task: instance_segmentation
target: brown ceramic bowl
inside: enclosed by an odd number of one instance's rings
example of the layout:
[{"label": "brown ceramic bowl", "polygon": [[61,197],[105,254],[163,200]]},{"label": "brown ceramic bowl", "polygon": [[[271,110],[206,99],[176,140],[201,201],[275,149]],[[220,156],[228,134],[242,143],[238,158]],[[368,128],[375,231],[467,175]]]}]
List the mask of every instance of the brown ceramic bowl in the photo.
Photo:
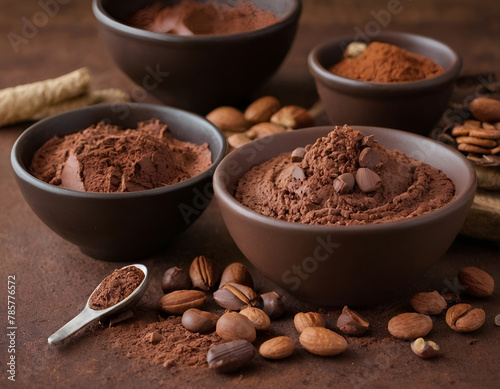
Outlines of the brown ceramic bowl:
[{"label": "brown ceramic bowl", "polygon": [[311,143],[331,131],[332,127],[318,127],[280,134],[249,143],[230,153],[217,168],[214,177],[214,189],[217,201],[228,229],[236,244],[253,265],[266,277],[298,298],[315,304],[331,306],[376,304],[387,299],[404,289],[408,283],[416,280],[446,252],[460,230],[472,202],[476,187],[476,175],[469,162],[455,149],[422,136],[402,131],[371,127],[352,126],[367,135],[372,133],[379,143],[390,149],[396,149],[442,170],[456,185],[456,194],[453,200],[444,207],[429,214],[397,222],[369,225],[336,226],[309,225],[283,221],[261,215],[244,206],[233,197],[235,187],[240,177],[253,166],[280,154]]},{"label": "brown ceramic bowl", "polygon": [[[63,238],[75,244],[86,254],[95,258],[114,261],[130,261],[147,257],[157,252],[169,243],[172,238],[190,226],[208,205],[212,196],[212,178],[214,170],[226,153],[226,142],[222,133],[203,117],[174,108],[143,104],[103,104],[72,111],[51,117],[36,123],[23,132],[14,144],[11,155],[11,162],[19,188],[30,207],[45,224]],[[34,177],[27,171],[34,154],[47,140],[56,135],[61,136],[81,130],[102,120],[128,128],[136,128],[137,122],[157,118],[167,124],[170,132],[178,139],[199,144],[207,142],[212,153],[212,166],[204,172],[180,183],[154,189],[127,193],[95,193],[74,191],[49,184]]]},{"label": "brown ceramic bowl", "polygon": [[[225,104],[235,105],[239,100],[245,99],[268,79],[278,68],[288,51],[294,38],[301,9],[301,0],[281,0],[277,1],[251,0],[258,8],[270,11],[282,19],[277,23],[265,28],[244,33],[205,36],[201,35],[183,36],[156,33],[128,26],[124,23],[133,13],[147,5],[154,3],[154,0],[123,1],[119,0],[93,0],[93,11],[98,21],[101,34],[117,65],[138,85],[167,104],[204,114],[214,107]],[[163,1],[164,5],[175,1]]]},{"label": "brown ceramic bowl", "polygon": [[445,72],[433,78],[411,82],[395,83],[380,83],[354,80],[333,74],[328,69],[342,59],[343,53],[348,44],[354,40],[353,36],[333,39],[314,48],[310,53],[308,59],[309,70],[315,79],[317,90],[330,122],[335,125],[351,124],[376,126],[399,129],[422,134],[426,134],[433,129],[446,109],[452,90],[454,82],[461,69],[461,59],[450,47],[433,39],[417,35],[398,32],[382,32],[371,40],[392,44],[407,50],[427,57],[443,67]]}]

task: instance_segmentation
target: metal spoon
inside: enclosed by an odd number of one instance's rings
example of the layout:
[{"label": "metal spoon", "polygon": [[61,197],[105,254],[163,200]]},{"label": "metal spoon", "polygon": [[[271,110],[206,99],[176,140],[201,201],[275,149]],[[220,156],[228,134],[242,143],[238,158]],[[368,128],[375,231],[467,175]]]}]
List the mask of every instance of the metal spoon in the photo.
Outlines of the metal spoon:
[{"label": "metal spoon", "polygon": [[49,337],[47,341],[51,344],[56,344],[70,336],[91,322],[123,310],[130,308],[138,302],[146,291],[149,282],[148,271],[146,266],[140,264],[126,265],[125,267],[132,266],[139,268],[144,274],[144,279],[132,293],[120,302],[108,308],[100,310],[95,310],[89,307],[89,302],[94,292],[99,288],[100,284],[97,286],[87,301],[85,308],[74,318]]}]

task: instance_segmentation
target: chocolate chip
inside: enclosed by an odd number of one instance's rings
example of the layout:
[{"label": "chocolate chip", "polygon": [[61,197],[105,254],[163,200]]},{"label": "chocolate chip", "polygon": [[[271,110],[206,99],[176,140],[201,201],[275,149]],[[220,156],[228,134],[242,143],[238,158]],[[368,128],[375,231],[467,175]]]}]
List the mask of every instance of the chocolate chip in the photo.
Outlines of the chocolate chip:
[{"label": "chocolate chip", "polygon": [[374,136],[372,135],[368,135],[370,136],[366,136],[362,139],[361,144],[362,146],[366,146],[370,147],[374,145],[375,143]]},{"label": "chocolate chip", "polygon": [[360,167],[362,167],[372,169],[377,165],[380,163],[381,159],[379,152],[378,152],[370,147],[366,147],[366,148],[362,150],[359,156],[358,160]]},{"label": "chocolate chip", "polygon": [[298,147],[292,152],[291,156],[292,162],[300,162],[303,160],[305,153],[306,152],[304,147]]},{"label": "chocolate chip", "polygon": [[229,373],[238,370],[251,361],[255,355],[255,349],[251,343],[243,339],[236,340],[221,344],[210,348],[207,354],[207,361],[209,368],[214,370],[218,373]]},{"label": "chocolate chip", "polygon": [[365,193],[374,191],[379,188],[381,184],[381,180],[378,174],[367,168],[359,168],[356,174],[356,183],[360,190]]},{"label": "chocolate chip", "polygon": [[344,173],[337,177],[333,182],[333,186],[336,192],[340,194],[344,194],[350,192],[353,188],[355,183],[355,179],[353,175],[350,173]]},{"label": "chocolate chip", "polygon": [[302,168],[298,166],[296,166],[292,174],[292,178],[298,180],[302,180],[305,178],[305,174]]}]

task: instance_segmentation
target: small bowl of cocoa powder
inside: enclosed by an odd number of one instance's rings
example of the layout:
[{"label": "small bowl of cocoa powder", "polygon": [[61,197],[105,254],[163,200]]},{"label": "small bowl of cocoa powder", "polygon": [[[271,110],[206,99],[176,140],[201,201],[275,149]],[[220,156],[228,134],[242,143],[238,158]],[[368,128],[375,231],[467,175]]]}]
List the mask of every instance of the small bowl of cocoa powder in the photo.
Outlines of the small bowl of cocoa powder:
[{"label": "small bowl of cocoa powder", "polygon": [[356,41],[352,36],[333,39],[314,48],[310,53],[308,59],[309,70],[315,79],[317,90],[330,122],[335,125],[350,123],[358,125],[371,125],[399,129],[426,135],[437,123],[447,107],[455,80],[461,69],[461,60],[455,51],[443,43],[433,39],[417,35],[398,32],[382,32],[369,41]]},{"label": "small bowl of cocoa powder", "polygon": [[278,68],[289,50],[295,36],[301,9],[301,0],[248,0],[225,2],[211,0],[147,1],[93,0],[93,9],[103,39],[111,54],[122,71],[141,87],[167,104],[203,114],[220,105],[231,105],[249,98]]},{"label": "small bowl of cocoa powder", "polygon": [[203,117],[179,109],[155,105],[134,103],[130,104],[102,104],[70,111],[41,120],[24,131],[12,147],[11,162],[19,188],[26,201],[39,218],[58,235],[79,247],[82,252],[94,258],[113,261],[130,261],[148,257],[160,251],[177,235],[189,227],[204,212],[212,197],[212,176],[215,168],[226,154],[226,141],[223,134]]}]

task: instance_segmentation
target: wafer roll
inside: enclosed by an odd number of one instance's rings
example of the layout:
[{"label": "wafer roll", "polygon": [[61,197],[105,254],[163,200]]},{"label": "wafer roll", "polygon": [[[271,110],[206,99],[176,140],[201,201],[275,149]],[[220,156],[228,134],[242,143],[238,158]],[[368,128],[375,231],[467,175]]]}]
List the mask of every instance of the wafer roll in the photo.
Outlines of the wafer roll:
[{"label": "wafer roll", "polygon": [[126,93],[119,89],[113,88],[94,91],[87,94],[64,101],[60,103],[48,106],[40,111],[30,119],[37,120],[70,110],[101,103],[112,103],[127,102],[131,100]]},{"label": "wafer roll", "polygon": [[66,100],[71,99],[84,94],[88,92],[90,81],[90,71],[86,68],[81,68],[68,74],[55,78],[28,84],[21,85],[0,90],[0,126],[14,123],[30,119],[34,117],[41,111],[52,105],[58,104]]}]

